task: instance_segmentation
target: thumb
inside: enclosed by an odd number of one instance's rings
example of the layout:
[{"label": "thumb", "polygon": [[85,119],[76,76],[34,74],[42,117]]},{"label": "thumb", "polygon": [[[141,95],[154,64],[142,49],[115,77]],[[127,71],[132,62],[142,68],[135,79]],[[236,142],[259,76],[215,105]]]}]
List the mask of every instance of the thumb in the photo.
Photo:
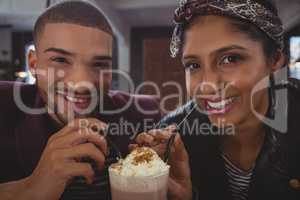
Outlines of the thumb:
[{"label": "thumb", "polygon": [[182,161],[187,161],[188,159],[188,154],[186,150],[185,146],[179,134],[177,134],[175,138],[174,143],[171,149],[171,159],[175,159],[173,160],[177,162]]},{"label": "thumb", "polygon": [[171,154],[170,158],[169,163],[171,167],[170,172],[171,177],[172,177],[177,180],[185,180],[190,178],[190,174],[189,159],[188,154],[184,145],[184,144],[181,139],[179,134],[177,134],[175,138],[174,145],[173,145]]}]

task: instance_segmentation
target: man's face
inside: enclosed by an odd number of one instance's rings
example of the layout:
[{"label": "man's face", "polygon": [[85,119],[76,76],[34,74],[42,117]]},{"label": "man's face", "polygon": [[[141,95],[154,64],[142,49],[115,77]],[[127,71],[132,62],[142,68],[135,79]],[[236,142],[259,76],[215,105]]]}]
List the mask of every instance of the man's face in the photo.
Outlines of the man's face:
[{"label": "man's face", "polygon": [[98,29],[73,24],[63,23],[48,23],[38,37],[36,47],[36,52],[32,52],[29,59],[31,70],[37,79],[37,86],[42,97],[47,104],[49,110],[49,114],[57,121],[63,124],[71,120],[75,117],[93,117],[95,112],[101,102],[99,95],[104,97],[110,87],[112,77],[111,73],[112,61],[112,35]]}]

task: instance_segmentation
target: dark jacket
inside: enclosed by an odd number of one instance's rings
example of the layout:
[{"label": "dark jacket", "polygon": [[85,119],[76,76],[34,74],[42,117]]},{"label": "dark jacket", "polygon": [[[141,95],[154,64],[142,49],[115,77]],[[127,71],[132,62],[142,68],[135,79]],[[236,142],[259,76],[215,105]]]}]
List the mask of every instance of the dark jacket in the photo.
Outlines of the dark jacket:
[{"label": "dark jacket", "polygon": [[[14,99],[14,87],[19,86],[24,104],[31,108],[41,108],[45,106],[37,91],[36,86],[10,82],[0,82],[0,161],[0,183],[21,179],[30,175],[35,168],[39,160],[47,142],[50,137],[59,130],[53,123],[48,114],[41,114],[35,115],[26,113],[20,110]],[[131,139],[132,134],[137,134],[143,130],[145,123],[152,125],[160,120],[161,116],[159,110],[159,105],[156,99],[150,96],[134,95],[130,95],[126,93],[118,91],[110,91],[108,96],[105,100],[104,106],[106,110],[116,110],[123,107],[131,100],[132,102],[128,108],[116,114],[99,115],[99,119],[107,123],[120,124],[119,135],[110,135],[112,140],[121,150],[124,155],[128,153],[128,145],[133,142]],[[138,111],[136,104],[142,108],[143,112]],[[132,125],[130,128],[122,126],[127,123]],[[72,199],[65,194],[63,199]],[[145,114],[145,111],[151,111],[153,114]],[[99,197],[99,199],[108,199],[105,197]],[[106,184],[104,188],[108,187],[106,179]],[[108,191],[104,191],[106,196]]]},{"label": "dark jacket", "polygon": [[[287,200],[300,199],[300,118],[300,86],[299,81],[291,79],[289,83],[286,87],[288,90],[288,110],[284,113],[274,113],[285,116],[283,120],[288,120],[288,129],[287,133],[280,133],[267,126],[266,127],[267,132],[264,144],[256,162],[249,193],[249,200],[264,200],[268,199],[277,200]],[[208,117],[195,110],[191,114],[180,128],[180,132],[190,157],[190,162],[192,174],[192,180],[194,188],[198,191],[200,200],[228,200],[232,199],[228,189],[228,185],[227,178],[224,171],[224,162],[220,155],[220,135],[215,135],[223,132],[209,129],[203,125],[200,132],[199,126],[191,132],[192,123],[198,120],[199,124],[210,124]],[[185,116],[189,113],[194,106],[194,102],[191,101],[181,108],[165,117],[160,124],[177,124],[183,120]]]}]

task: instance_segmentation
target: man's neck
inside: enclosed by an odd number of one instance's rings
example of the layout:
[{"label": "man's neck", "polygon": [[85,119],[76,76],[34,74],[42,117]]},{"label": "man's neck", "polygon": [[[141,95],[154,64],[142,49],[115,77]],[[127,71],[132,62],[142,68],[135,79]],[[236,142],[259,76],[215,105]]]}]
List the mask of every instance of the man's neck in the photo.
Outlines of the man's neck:
[{"label": "man's neck", "polygon": [[64,122],[64,120],[60,119],[58,115],[57,117],[57,114],[54,114],[56,113],[48,109],[48,114],[51,120],[53,125],[56,129],[60,129],[64,127],[64,126],[68,123]]}]

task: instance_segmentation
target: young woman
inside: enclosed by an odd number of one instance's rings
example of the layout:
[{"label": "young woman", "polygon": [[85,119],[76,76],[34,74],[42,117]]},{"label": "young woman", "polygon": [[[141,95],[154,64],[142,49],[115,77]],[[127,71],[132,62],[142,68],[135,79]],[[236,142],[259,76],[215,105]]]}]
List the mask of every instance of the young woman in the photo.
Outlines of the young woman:
[{"label": "young woman", "polygon": [[[222,199],[226,200],[295,199],[300,199],[300,138],[298,128],[298,117],[300,113],[300,88],[298,82],[275,74],[286,75],[286,58],[284,53],[283,32],[282,23],[272,2],[264,0],[183,0],[175,13],[176,26],[172,40],[171,47],[172,57],[181,54],[183,63],[186,70],[187,90],[192,100],[182,107],[161,121],[162,126],[176,124],[179,135],[177,135],[170,160],[171,169],[170,182],[170,199],[193,199],[207,200]],[[162,130],[153,130],[148,133],[140,134],[137,139],[137,143],[150,145],[160,153],[165,150],[165,142],[175,130],[172,126]]]}]

